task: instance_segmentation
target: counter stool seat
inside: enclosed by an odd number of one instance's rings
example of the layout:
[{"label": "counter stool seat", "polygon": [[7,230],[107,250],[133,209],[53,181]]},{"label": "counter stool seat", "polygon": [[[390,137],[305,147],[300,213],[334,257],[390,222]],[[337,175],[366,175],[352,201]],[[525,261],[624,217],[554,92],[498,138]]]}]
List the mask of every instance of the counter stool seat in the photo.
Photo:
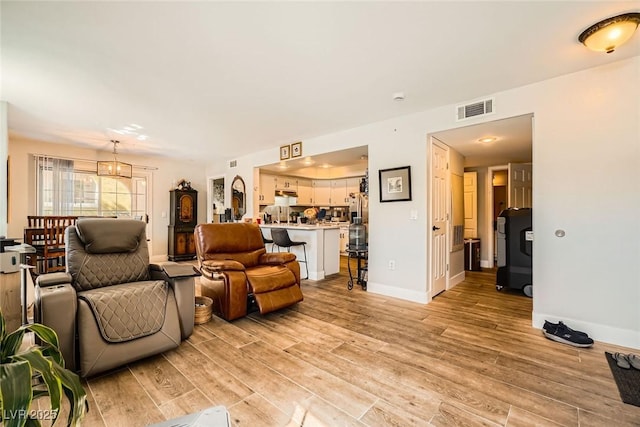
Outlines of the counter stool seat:
[{"label": "counter stool seat", "polygon": [[280,250],[280,248],[286,248],[289,252],[291,247],[298,246],[303,246],[304,260],[298,260],[298,262],[305,264],[306,273],[306,277],[303,279],[308,279],[309,275],[308,271],[308,267],[306,251],[306,242],[302,241],[292,241],[288,233],[287,229],[283,228],[271,228],[271,236],[273,241],[273,245],[278,247],[278,253]]},{"label": "counter stool seat", "polygon": [[265,237],[263,233],[262,234],[262,239],[265,245],[265,250],[267,244],[271,244],[271,252],[273,252],[274,245],[274,241],[271,239]]}]

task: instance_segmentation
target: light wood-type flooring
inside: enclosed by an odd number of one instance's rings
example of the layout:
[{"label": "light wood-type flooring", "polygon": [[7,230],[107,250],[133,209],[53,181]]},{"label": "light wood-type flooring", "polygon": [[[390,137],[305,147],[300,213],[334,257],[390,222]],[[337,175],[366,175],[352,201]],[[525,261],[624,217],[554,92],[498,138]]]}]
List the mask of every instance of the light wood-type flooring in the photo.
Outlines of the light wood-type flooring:
[{"label": "light wood-type flooring", "polygon": [[303,281],[304,301],[293,308],[263,316],[257,313],[230,323],[217,318],[195,328],[194,335],[176,349],[86,381],[91,409],[83,426],[143,426],[217,405],[227,406],[234,426],[504,426],[640,426],[640,408],[622,403],[603,351],[634,351],[600,343],[588,349],[579,349],[547,340],[538,329],[531,328],[532,300],[515,291],[497,292],[491,272],[468,272],[466,281],[435,298],[431,304],[424,305],[368,293],[357,286],[348,292],[346,272],[318,282]]}]

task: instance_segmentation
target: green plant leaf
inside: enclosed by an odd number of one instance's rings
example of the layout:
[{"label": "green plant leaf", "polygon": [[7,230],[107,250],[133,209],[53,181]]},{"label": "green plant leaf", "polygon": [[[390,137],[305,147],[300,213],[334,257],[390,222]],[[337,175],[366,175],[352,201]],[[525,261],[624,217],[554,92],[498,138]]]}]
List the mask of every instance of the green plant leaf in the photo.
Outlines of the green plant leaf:
[{"label": "green plant leaf", "polygon": [[13,357],[13,360],[24,360],[30,363],[32,369],[41,373],[43,379],[48,391],[54,421],[55,421],[60,410],[62,398],[62,382],[53,369],[53,362],[47,359],[37,347],[33,347],[28,350]]},{"label": "green plant leaf", "polygon": [[4,339],[5,335],[5,329],[6,327],[4,317],[2,314],[1,310],[0,313],[0,341],[1,343]]},{"label": "green plant leaf", "polygon": [[24,328],[21,327],[17,330],[5,336],[5,337],[2,341],[2,347],[0,350],[0,363],[6,363],[9,357],[13,356],[19,349],[23,341],[24,333]]},{"label": "green plant leaf", "polygon": [[25,424],[32,399],[31,380],[31,367],[27,361],[20,361],[13,363],[6,363],[0,364],[0,392],[2,404],[1,412],[4,424],[4,427],[20,427]]},{"label": "green plant leaf", "polygon": [[37,323],[22,326],[26,330],[32,331],[40,340],[43,353],[47,356],[51,357],[57,363],[62,366],[64,366],[64,360],[62,354],[59,349],[59,340],[55,331],[49,327]]},{"label": "green plant leaf", "polygon": [[80,425],[80,422],[83,418],[88,407],[85,390],[80,381],[79,376],[57,364],[54,362],[52,365],[54,371],[61,381],[64,388],[64,391],[69,401],[71,406],[68,419],[68,426],[72,427]]}]

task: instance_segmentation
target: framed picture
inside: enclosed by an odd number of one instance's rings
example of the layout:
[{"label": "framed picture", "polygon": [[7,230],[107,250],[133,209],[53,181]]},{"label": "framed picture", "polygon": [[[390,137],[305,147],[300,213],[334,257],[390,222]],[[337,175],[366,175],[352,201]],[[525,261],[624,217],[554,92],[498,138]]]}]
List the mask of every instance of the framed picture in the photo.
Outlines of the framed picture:
[{"label": "framed picture", "polygon": [[284,145],[280,147],[280,160],[285,160],[290,158],[290,145]]},{"label": "framed picture", "polygon": [[291,156],[292,158],[299,157],[302,155],[302,142],[296,142],[291,145]]},{"label": "framed picture", "polygon": [[379,170],[379,174],[380,202],[411,201],[411,181],[410,166]]}]

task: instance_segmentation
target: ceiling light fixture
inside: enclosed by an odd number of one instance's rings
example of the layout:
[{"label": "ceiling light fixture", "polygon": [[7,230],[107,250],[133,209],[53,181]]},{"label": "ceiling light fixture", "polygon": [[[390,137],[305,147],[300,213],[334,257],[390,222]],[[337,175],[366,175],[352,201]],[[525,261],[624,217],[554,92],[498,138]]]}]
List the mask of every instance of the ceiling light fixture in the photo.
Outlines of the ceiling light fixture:
[{"label": "ceiling light fixture", "polygon": [[132,178],[132,165],[127,163],[120,162],[117,158],[117,150],[116,146],[120,142],[116,140],[110,140],[113,144],[113,161],[97,161],[97,176],[108,176],[115,177]]},{"label": "ceiling light fixture", "polygon": [[485,137],[478,140],[478,141],[482,143],[487,143],[495,141],[497,139],[494,137]]},{"label": "ceiling light fixture", "polygon": [[398,92],[393,94],[393,100],[396,101],[403,101],[405,98],[405,96],[403,92]]},{"label": "ceiling light fixture", "polygon": [[640,13],[626,13],[620,15],[608,18],[597,23],[584,30],[577,39],[588,48],[593,51],[610,53],[630,39],[640,23]]}]

